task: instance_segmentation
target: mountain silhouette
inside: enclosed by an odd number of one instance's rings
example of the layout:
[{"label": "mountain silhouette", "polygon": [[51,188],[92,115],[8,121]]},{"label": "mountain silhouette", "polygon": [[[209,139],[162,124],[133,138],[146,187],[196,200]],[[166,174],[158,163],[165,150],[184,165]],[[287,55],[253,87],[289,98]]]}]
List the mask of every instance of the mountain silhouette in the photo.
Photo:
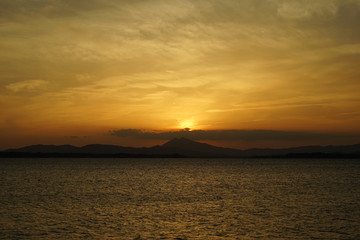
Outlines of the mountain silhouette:
[{"label": "mountain silhouette", "polygon": [[175,138],[160,146],[164,149],[169,153],[173,153],[181,154],[189,156],[194,156],[219,157],[224,156],[222,157],[241,156],[241,150],[228,148],[219,147],[204,143],[194,141],[184,138]]},{"label": "mountain silhouette", "polygon": [[339,146],[307,146],[290,148],[276,149],[266,148],[260,149],[256,148],[243,150],[219,147],[204,143],[199,142],[184,138],[175,138],[163,144],[151,147],[144,147],[140,148],[119,146],[117,145],[95,144],[87,145],[80,147],[69,145],[34,145],[13,149],[8,149],[4,151],[0,151],[0,157],[24,157],[29,156],[42,157],[54,157],[58,156],[63,157],[360,157],[360,144]]}]

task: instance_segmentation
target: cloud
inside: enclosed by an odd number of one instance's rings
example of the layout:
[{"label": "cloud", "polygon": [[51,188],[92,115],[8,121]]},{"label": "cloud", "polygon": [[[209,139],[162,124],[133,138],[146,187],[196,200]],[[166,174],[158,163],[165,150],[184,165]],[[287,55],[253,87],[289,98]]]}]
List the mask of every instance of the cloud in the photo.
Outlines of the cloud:
[{"label": "cloud", "polygon": [[315,1],[299,0],[289,0],[285,1],[281,1],[278,10],[278,15],[285,18],[294,19],[306,19],[310,18],[315,15],[319,15],[323,16],[326,15],[331,16],[336,14],[337,10],[337,5],[335,0],[319,0]]},{"label": "cloud", "polygon": [[[310,132],[302,131],[289,131],[267,130],[196,130],[190,131],[186,130],[174,131],[147,131],[136,129],[121,129],[119,130],[114,130],[110,132],[111,135],[121,137],[134,137],[140,139],[147,139],[166,140],[174,138],[179,138],[183,137],[195,140],[231,140],[254,141],[293,141],[316,140],[335,139],[348,138],[348,135],[325,133]],[[352,136],[356,138],[360,136]]]},{"label": "cloud", "polygon": [[113,1],[91,0],[79,0],[77,1],[67,0],[6,0],[0,0],[0,18],[7,19],[11,18],[24,19],[37,17],[41,16],[42,17],[53,18],[74,16],[78,15],[83,12],[90,11],[97,11],[100,9],[104,9],[109,8],[114,6]]},{"label": "cloud", "polygon": [[[125,128],[171,129],[180,121],[193,118],[200,124],[196,127],[236,129],[239,125],[245,129],[288,129],[325,131],[332,128],[341,131],[359,130],[358,121],[360,72],[358,67],[360,34],[360,0],[200,0],[196,1],[184,0],[163,1],[159,0],[0,0],[0,63],[2,67],[0,79],[0,102],[6,102],[1,108],[5,115],[16,115],[18,111],[26,117],[16,118],[26,126],[29,119],[61,128],[63,124],[100,125],[106,129]],[[183,134],[195,138],[224,138],[239,139],[262,138],[311,138],[312,134],[281,132],[240,132],[236,130],[225,132],[192,132],[139,133],[137,137],[167,138]],[[29,80],[25,79],[47,79],[49,84],[42,80]],[[129,136],[136,136],[136,132],[129,132]]]},{"label": "cloud", "polygon": [[48,84],[48,82],[44,80],[24,80],[26,81],[22,81],[14,83],[13,83],[6,85],[6,89],[7,89],[13,92],[31,91],[41,89],[46,85]]}]

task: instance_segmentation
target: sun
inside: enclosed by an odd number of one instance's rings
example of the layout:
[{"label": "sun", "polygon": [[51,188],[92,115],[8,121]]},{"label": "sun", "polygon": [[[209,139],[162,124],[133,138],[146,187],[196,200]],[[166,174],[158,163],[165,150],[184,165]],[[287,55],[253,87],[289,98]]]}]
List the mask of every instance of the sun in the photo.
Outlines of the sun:
[{"label": "sun", "polygon": [[189,131],[194,128],[195,123],[193,119],[189,119],[185,120],[179,121],[179,128],[183,129],[187,129],[185,130]]}]

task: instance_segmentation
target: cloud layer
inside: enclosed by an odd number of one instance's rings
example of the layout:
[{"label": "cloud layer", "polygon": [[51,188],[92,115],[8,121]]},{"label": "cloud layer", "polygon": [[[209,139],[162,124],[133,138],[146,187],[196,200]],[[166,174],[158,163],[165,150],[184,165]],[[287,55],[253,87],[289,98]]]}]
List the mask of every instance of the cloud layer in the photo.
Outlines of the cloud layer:
[{"label": "cloud layer", "polygon": [[105,132],[109,129],[172,129],[179,128],[180,123],[191,120],[197,129],[269,129],[300,132],[331,131],[360,133],[360,80],[360,43],[360,0],[226,0],[176,0],[172,1],[158,0],[0,0],[0,109],[0,130],[12,133],[45,134],[56,131],[70,135],[88,135],[87,131]]},{"label": "cloud layer", "polygon": [[162,132],[158,131],[146,131],[135,129],[122,129],[120,130],[115,130],[111,131],[111,135],[122,137],[133,137],[141,139],[151,139],[168,140],[174,138],[181,138],[183,137],[195,140],[230,140],[253,141],[302,141],[317,140],[334,139],[355,138],[359,139],[360,136],[329,133],[322,133],[299,131],[287,131],[265,130],[196,130],[190,131],[186,130],[174,131],[166,131]]}]

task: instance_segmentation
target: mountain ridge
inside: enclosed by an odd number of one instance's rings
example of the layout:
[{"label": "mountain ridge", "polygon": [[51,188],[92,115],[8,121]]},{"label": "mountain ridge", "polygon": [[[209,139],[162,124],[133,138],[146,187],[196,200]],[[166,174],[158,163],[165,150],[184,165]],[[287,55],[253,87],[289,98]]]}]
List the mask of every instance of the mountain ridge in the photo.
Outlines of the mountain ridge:
[{"label": "mountain ridge", "polygon": [[328,156],[360,156],[360,144],[346,145],[335,145],[322,146],[318,145],[312,146],[301,146],[297,147],[276,149],[272,148],[254,148],[243,150],[232,148],[219,147],[205,143],[195,141],[185,138],[174,138],[161,145],[149,147],[127,147],[118,145],[96,144],[90,144],[78,147],[71,145],[45,145],[41,144],[25,146],[26,147],[8,149],[0,152],[0,156],[21,155],[31,154],[46,155],[53,155],[80,156],[85,156],[98,155],[104,156],[108,155],[115,156],[141,156],[145,157],[160,156],[193,157],[277,157],[288,156],[297,157],[314,155],[323,157]]}]

